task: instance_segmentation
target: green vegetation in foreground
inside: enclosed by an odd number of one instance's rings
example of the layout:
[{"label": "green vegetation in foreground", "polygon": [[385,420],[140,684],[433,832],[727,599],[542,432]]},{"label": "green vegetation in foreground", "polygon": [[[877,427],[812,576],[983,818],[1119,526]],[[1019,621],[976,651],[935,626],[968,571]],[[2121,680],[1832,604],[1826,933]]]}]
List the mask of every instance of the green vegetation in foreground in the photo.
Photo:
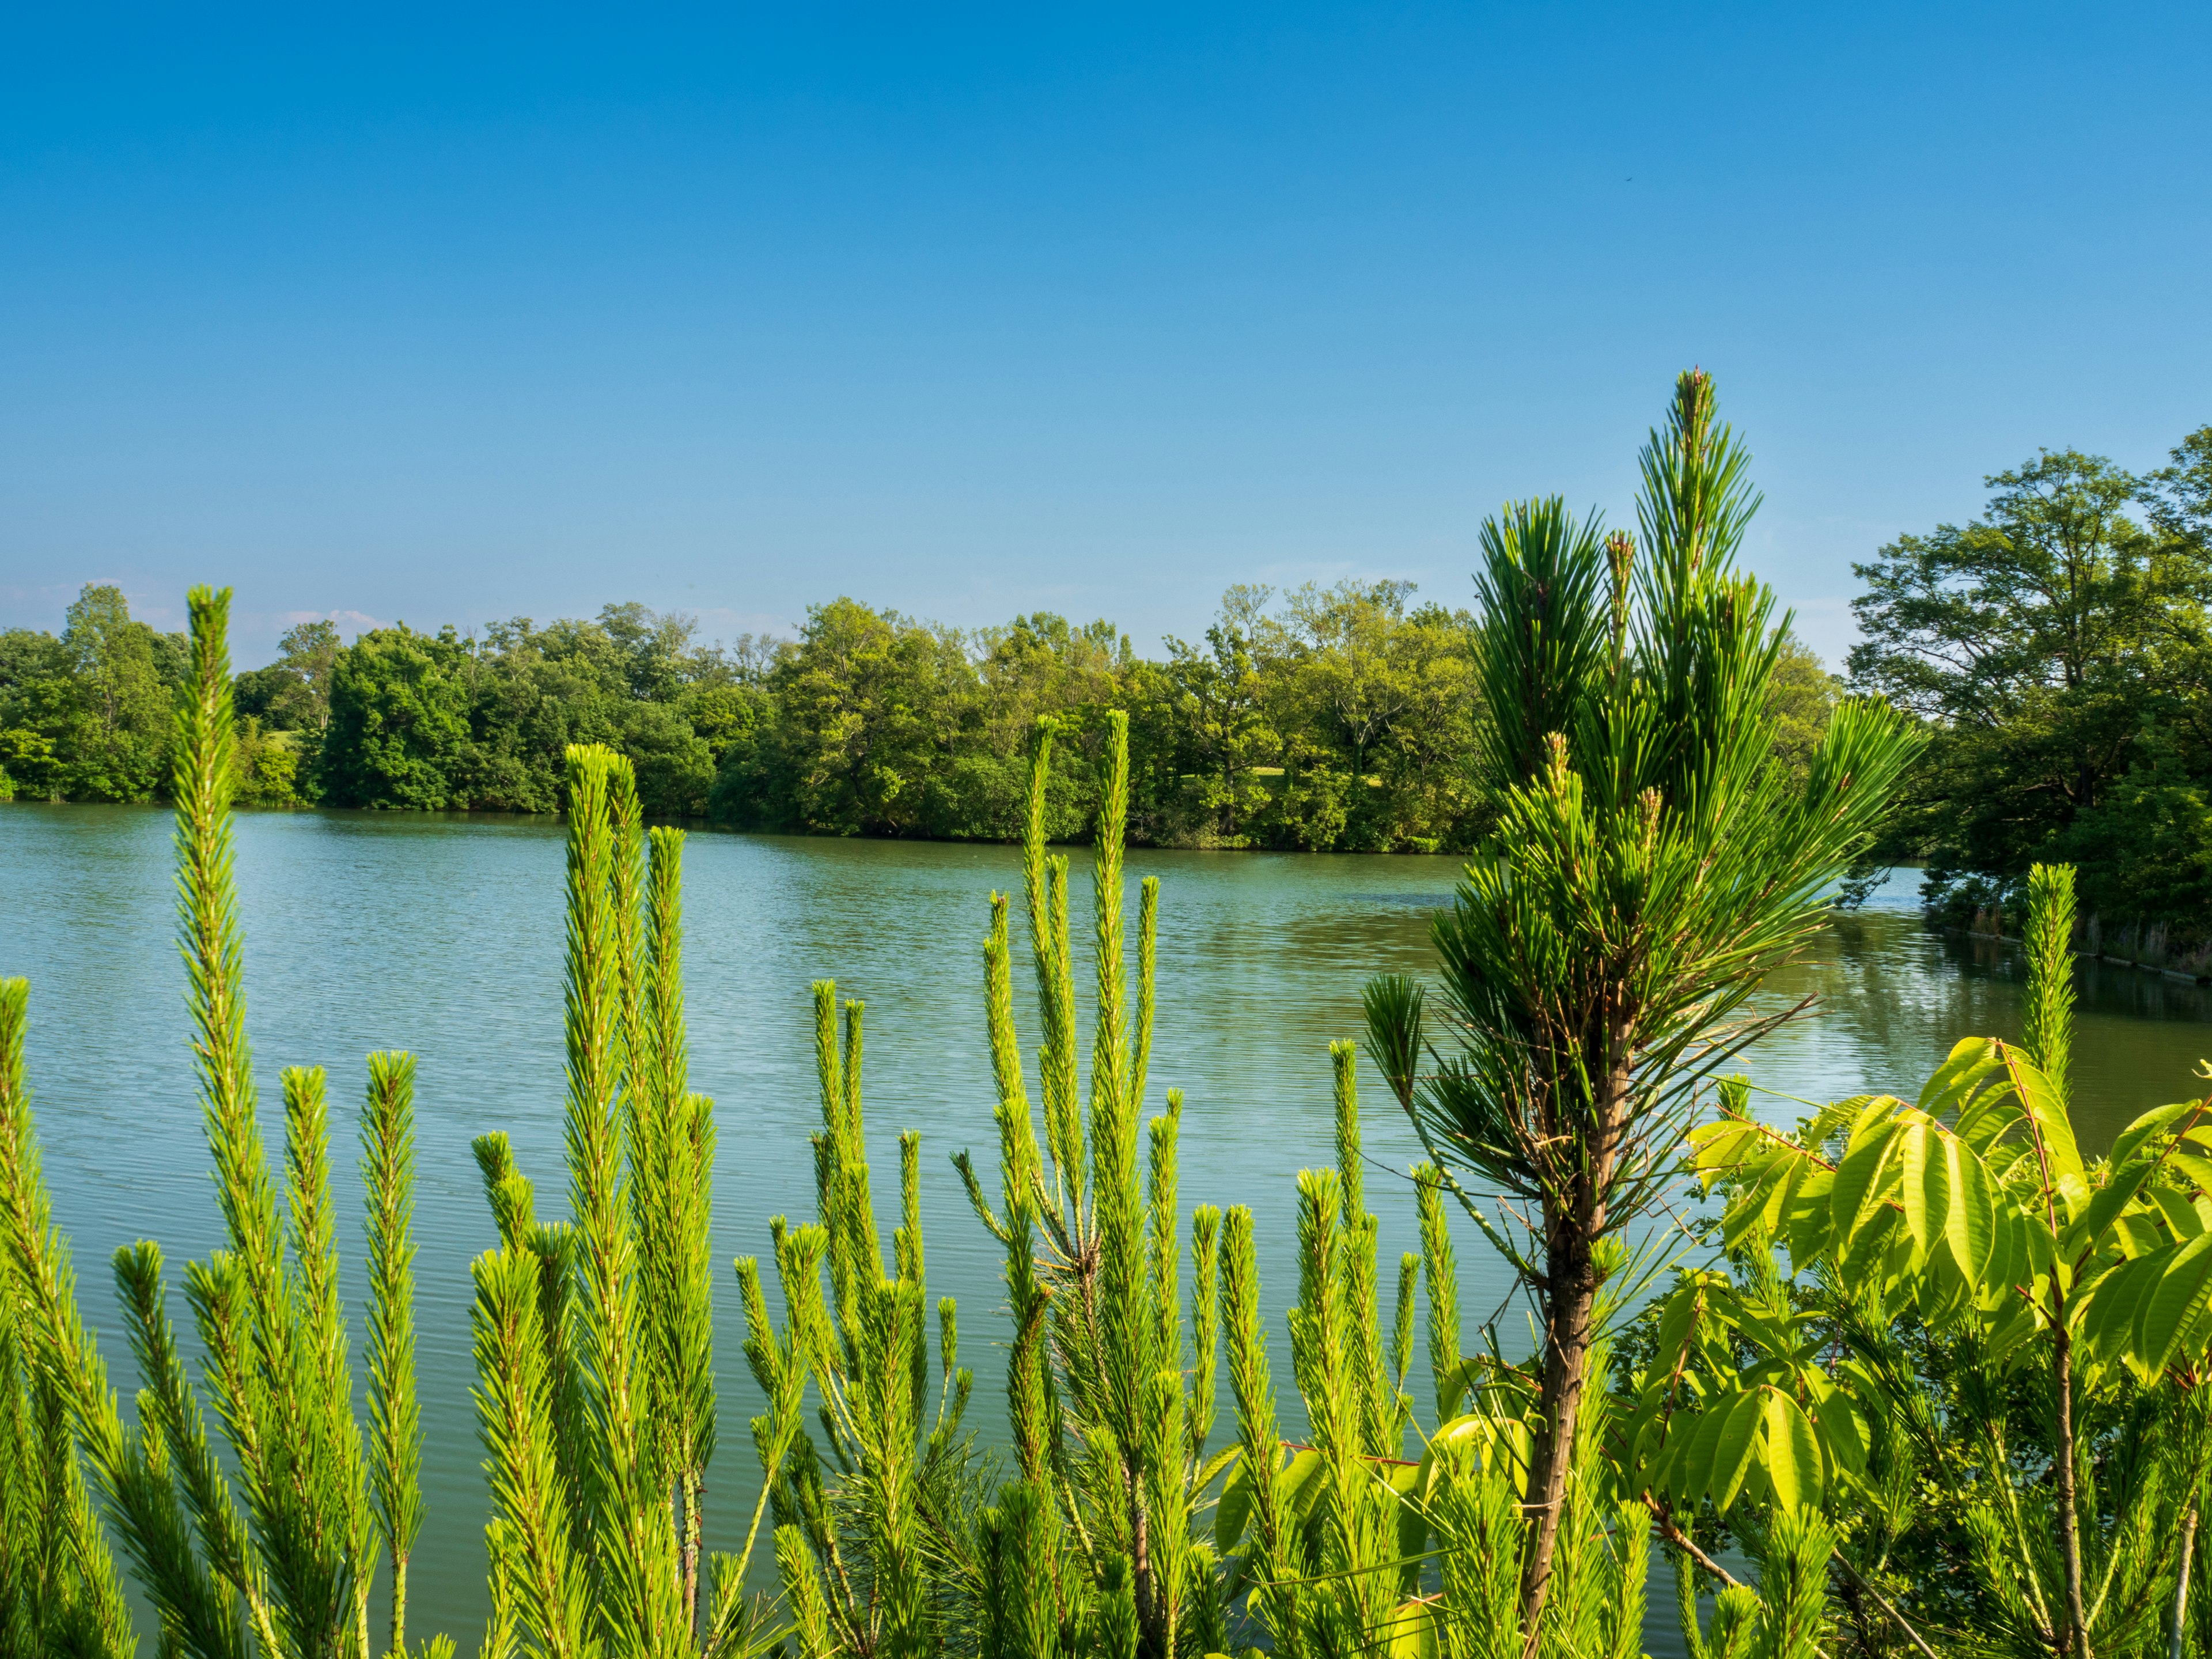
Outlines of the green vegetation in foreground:
[{"label": "green vegetation in foreground", "polygon": [[[309,622],[287,634],[278,661],[237,678],[240,799],[254,804],[553,812],[564,807],[566,748],[599,742],[629,759],[647,815],[805,833],[1018,841],[1026,815],[1028,735],[1042,715],[1061,726],[1047,827],[1055,840],[1088,837],[1099,808],[1094,782],[1110,710],[1127,714],[1130,735],[1129,838],[1139,844],[1344,851],[1465,850],[1480,836],[1484,799],[1470,775],[1476,693],[1466,613],[1414,604],[1410,584],[1384,581],[1290,592],[1233,588],[1200,644],[1170,640],[1164,660],[1143,659],[1109,623],[1079,628],[1043,612],[969,635],[841,599],[813,610],[799,640],[701,646],[688,619],[610,605],[595,622],[498,623],[477,636],[378,629],[343,646],[332,623]],[[130,621],[118,590],[88,588],[61,639],[22,629],[0,634],[0,769],[25,798],[143,801],[161,792],[168,770],[168,711],[183,672],[184,641]],[[1778,744],[1802,768],[1835,696],[1816,658],[1791,641],[1774,681]]]},{"label": "green vegetation in foreground", "polygon": [[[1799,779],[1771,758],[1764,693],[1778,641],[1765,592],[1728,568],[1748,498],[1704,377],[1689,375],[1649,450],[1640,542],[1531,501],[1486,527],[1482,754],[1501,825],[1436,934],[1445,974],[1433,1045],[1419,987],[1371,988],[1368,1046],[1434,1154],[1409,1175],[1423,1249],[1400,1259],[1386,1322],[1352,1042],[1334,1044],[1335,1157],[1300,1176],[1290,1377],[1270,1373],[1249,1209],[1179,1206],[1180,1096],[1146,1117],[1160,888],[1143,884],[1133,958],[1122,906],[1127,717],[1108,714],[1089,933],[1097,990],[1085,1073],[1066,860],[1048,851],[1057,733],[1044,722],[1031,747],[1021,908],[1038,1000],[1034,1048],[1014,1018],[1012,904],[990,899],[982,1021],[997,1081],[998,1192],[957,1158],[978,1219],[1001,1247],[1015,1338],[1002,1357],[1011,1454],[982,1454],[964,1425],[974,1389],[952,1302],[927,1297],[917,1136],[902,1135],[896,1209],[872,1194],[860,1007],[817,985],[814,1218],[763,1224],[781,1297],[738,1262],[763,1489],[738,1555],[705,1558],[701,1516],[713,1459],[712,1105],[689,1089],[682,994],[681,833],[644,830],[634,767],[603,746],[568,754],[566,1220],[550,1219],[501,1135],[475,1143],[496,1243],[475,1261],[476,1403],[491,1499],[484,1654],[1159,1659],[1212,1654],[1634,1659],[1653,1534],[1674,1565],[1684,1638],[1695,1659],[2206,1655],[2212,1636],[2194,1543],[2212,1458],[2212,1102],[2145,1114],[2100,1161],[2081,1155],[2068,1111],[2073,874],[2039,866],[2029,876],[2030,1027],[2025,1043],[1960,1042],[1911,1104],[1883,1096],[1820,1107],[1786,1135],[1753,1121],[1741,1080],[1693,1127],[1692,1091],[1772,1021],[1731,1016],[1760,970],[1800,946],[1825,877],[1858,851],[1911,739],[1880,705],[1845,704]],[[225,1247],[185,1273],[205,1362],[196,1382],[181,1362],[154,1244],[114,1257],[140,1389],[127,1415],[76,1307],[68,1246],[52,1226],[22,1062],[28,986],[0,984],[0,1653],[128,1655],[127,1570],[158,1618],[157,1651],[227,1659],[451,1653],[444,1638],[409,1645],[404,1583],[421,1503],[411,1328],[410,1059],[371,1057],[362,1159],[369,1268],[366,1410],[357,1407],[337,1279],[322,1072],[288,1072],[282,1173],[261,1143],[252,1097],[228,822],[237,751],[222,640],[228,597],[199,590],[175,750],[180,933]],[[1510,1359],[1497,1319],[1469,1329],[1458,1308],[1452,1205],[1510,1262],[1542,1318],[1537,1354]],[[1693,1174],[1728,1201],[1717,1229],[1656,1224]],[[1409,1386],[1421,1327],[1435,1419],[1421,1422]],[[755,1552],[773,1560],[775,1589],[745,1593]],[[377,1583],[392,1587],[389,1628],[368,1628]],[[1754,1586],[1723,1565],[1728,1544],[1757,1564]]]},{"label": "green vegetation in foreground", "polygon": [[1985,481],[1991,492],[1984,517],[1899,538],[1856,570],[1866,587],[1853,606],[1863,637],[1849,659],[1853,686],[1881,694],[1926,720],[1931,738],[1881,848],[1886,859],[1926,858],[1930,910],[1955,926],[1988,911],[2010,933],[2025,908],[2027,872],[2038,860],[2071,860],[2081,867],[2089,945],[2203,969],[2212,963],[2212,426],[2185,437],[2166,467],[2140,477],[2076,450],[2051,451]]}]

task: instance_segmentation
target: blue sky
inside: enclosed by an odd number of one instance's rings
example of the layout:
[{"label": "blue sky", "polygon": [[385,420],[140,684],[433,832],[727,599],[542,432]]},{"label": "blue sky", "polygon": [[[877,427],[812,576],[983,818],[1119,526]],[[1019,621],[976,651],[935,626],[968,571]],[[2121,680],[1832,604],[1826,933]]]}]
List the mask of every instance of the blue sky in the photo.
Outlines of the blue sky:
[{"label": "blue sky", "polygon": [[1748,551],[1826,655],[1849,643],[1850,565],[1897,533],[1974,512],[1983,474],[2066,444],[2145,467],[2212,416],[2211,9],[2178,6],[1108,7],[340,8],[10,8],[0,33],[0,623],[53,627],[83,581],[118,580],[142,616],[174,626],[191,580],[235,586],[240,661],[264,660],[289,617],[337,613],[349,626],[587,614],[611,599],[698,611],[708,634],[789,626],[839,592],[965,626],[1040,608],[1116,619],[1146,647],[1202,629],[1224,585],[1392,574],[1463,604],[1479,520],[1505,498],[1553,491],[1626,515],[1637,447],[1680,367],[1711,368],[1767,496]]}]

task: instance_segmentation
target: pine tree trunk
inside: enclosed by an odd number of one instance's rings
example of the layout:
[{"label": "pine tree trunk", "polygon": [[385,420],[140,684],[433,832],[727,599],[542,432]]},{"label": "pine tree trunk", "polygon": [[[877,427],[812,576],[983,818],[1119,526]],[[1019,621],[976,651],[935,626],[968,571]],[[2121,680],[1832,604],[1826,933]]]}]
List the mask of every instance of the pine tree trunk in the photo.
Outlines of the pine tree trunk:
[{"label": "pine tree trunk", "polygon": [[2193,1545],[2199,1522],[2199,1507],[2193,1503],[2188,1510],[2182,1533],[2176,1587],[2171,1607],[2168,1659],[2185,1659],[2186,1648],[2187,1600],[2193,1561]]},{"label": "pine tree trunk", "polygon": [[[1620,1144],[1634,1100],[1626,997],[1616,1001],[1603,1027],[1609,1062],[1577,1164],[1553,1188],[1561,1195],[1546,1201],[1546,1311],[1548,1323],[1540,1399],[1541,1432],[1532,1449],[1528,1505],[1535,1526],[1523,1564],[1521,1599],[1525,1659],[1534,1659],[1571,1470],[1599,1285],[1593,1249],[1608,1219],[1603,1194],[1609,1190]],[[1547,1132],[1561,1139],[1564,1125],[1551,1124]]]},{"label": "pine tree trunk", "polygon": [[1131,1529],[1131,1577],[1133,1602],[1138,1615],[1140,1641],[1139,1652],[1146,1659],[1160,1659],[1170,1650],[1156,1575],[1151,1558],[1148,1518],[1141,1494],[1139,1472],[1133,1461],[1127,1468],[1128,1502]]},{"label": "pine tree trunk", "polygon": [[686,1626],[696,1642],[699,1631],[697,1607],[702,1537],[702,1500],[705,1483],[696,1473],[689,1472],[679,1477],[684,1532],[681,1552],[683,1607]]},{"label": "pine tree trunk", "polygon": [[1584,1237],[1579,1273],[1569,1263],[1568,1282],[1553,1279],[1541,1405],[1543,1429],[1532,1449],[1528,1504],[1535,1527],[1523,1565],[1521,1599],[1525,1656],[1533,1659],[1555,1554],[1584,1383],[1595,1289]]},{"label": "pine tree trunk", "polygon": [[2056,1455],[2060,1534],[2068,1629],[2064,1648],[2070,1659],[2092,1659],[2084,1601],[2075,1479],[2070,1342],[2063,1293],[2054,1291],[2055,1373],[2057,1395],[2057,1443]]}]

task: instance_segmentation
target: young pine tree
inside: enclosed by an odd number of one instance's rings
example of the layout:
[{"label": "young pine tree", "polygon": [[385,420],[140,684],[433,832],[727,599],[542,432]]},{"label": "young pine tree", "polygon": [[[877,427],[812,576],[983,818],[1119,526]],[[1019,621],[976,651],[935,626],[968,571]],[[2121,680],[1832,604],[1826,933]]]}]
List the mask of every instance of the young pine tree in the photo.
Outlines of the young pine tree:
[{"label": "young pine tree", "polygon": [[[40,1430],[35,1459],[16,1455],[11,1504],[40,1504],[56,1518],[54,1547],[24,1569],[50,1588],[41,1597],[48,1638],[81,1651],[122,1654],[133,1649],[106,1544],[82,1497],[93,1491],[161,1626],[162,1650],[225,1659],[251,1651],[289,1659],[371,1654],[368,1603],[380,1559],[392,1564],[393,1613],[386,1652],[404,1651],[405,1565],[420,1510],[411,1329],[411,1060],[373,1056],[363,1164],[369,1192],[371,1434],[367,1451],[355,1413],[331,1189],[325,1078],[319,1067],[283,1074],[285,1146],[281,1180],[262,1143],[246,1025],[242,944],[233,876],[230,814],[235,760],[226,635],[228,594],[199,588],[191,593],[191,656],[174,739],[179,936],[225,1244],[185,1273],[208,1397],[187,1377],[168,1308],[161,1249],[149,1240],[122,1248],[112,1265],[140,1380],[135,1423],[125,1424],[98,1348],[78,1314],[67,1247],[51,1224],[21,1065],[26,987],[0,988],[0,1188],[7,1245],[6,1325]],[[210,1407],[228,1455],[219,1458],[208,1422]],[[77,1455],[56,1433],[65,1418]]]},{"label": "young pine tree", "polygon": [[[1025,903],[1039,1010],[1042,1148],[1014,1018],[1006,901],[995,894],[985,953],[987,1018],[999,1099],[1000,1199],[993,1206],[964,1152],[955,1159],[978,1215],[1005,1249],[1010,1307],[1016,1328],[1007,1389],[1022,1489],[1000,1505],[1000,1523],[1065,1552],[1034,1565],[1031,1582],[1060,1602],[1029,1621],[1076,1628],[1090,1604],[1109,1626],[1125,1604],[1139,1653],[1152,1659],[1219,1645],[1221,1599],[1212,1549],[1194,1534],[1194,1518],[1228,1455],[1206,1458],[1214,1416],[1216,1340],[1212,1279],[1219,1214],[1203,1206],[1193,1217],[1195,1279],[1186,1325],[1177,1182],[1182,1097],[1170,1091],[1164,1111],[1144,1120],[1153,1012],[1158,883],[1141,884],[1133,1006],[1127,949],[1123,861],[1128,776],[1127,714],[1109,714],[1092,879],[1095,1018],[1087,1091],[1081,1073],[1065,857],[1048,854],[1044,833],[1054,724],[1041,720],[1035,742],[1024,850]],[[1049,1526],[1040,1516],[1048,1493],[1060,1512]]]},{"label": "young pine tree", "polygon": [[[871,1194],[862,1091],[863,1005],[845,1003],[842,1031],[834,984],[815,985],[816,1050],[823,1129],[815,1138],[817,1224],[793,1232],[781,1217],[771,1223],[787,1322],[781,1336],[770,1324],[755,1263],[740,1262],[749,1329],[748,1358],[771,1408],[752,1425],[776,1522],[776,1558],[803,1655],[930,1656],[971,1622],[978,1576],[971,1445],[962,1426],[973,1377],[959,1363],[957,1311],[950,1297],[936,1303],[939,1360],[933,1400],[917,1134],[901,1136],[900,1218],[885,1263]],[[821,1401],[822,1446],[804,1427],[799,1411],[810,1372]]]},{"label": "young pine tree", "polygon": [[487,1651],[623,1652],[659,1659],[749,1648],[757,1634],[744,1610],[742,1571],[720,1577],[708,1609],[700,1569],[706,1469],[714,1445],[708,1227],[714,1143],[710,1102],[689,1091],[681,986],[681,834],[643,831],[630,763],[598,744],[568,750],[568,914],[565,980],[568,1089],[565,1133],[570,1222],[544,1222],[503,1134],[481,1136],[475,1148],[501,1243],[475,1262],[477,1410],[496,1513],[488,1527],[494,1620]]},{"label": "young pine tree", "polygon": [[1666,423],[1644,451],[1639,541],[1574,522],[1557,498],[1516,507],[1484,526],[1477,662],[1482,692],[1479,745],[1498,823],[1434,933],[1444,979],[1447,1032],[1431,1048],[1419,992],[1409,980],[1379,980],[1369,988],[1370,1045],[1437,1164],[1516,1202],[1532,1233],[1525,1248],[1499,1240],[1536,1304],[1541,1341],[1520,1610],[1530,1659],[1554,1567],[1589,1372],[1606,1240],[1636,1222],[1668,1181],[1696,1088],[1719,1064],[1782,1016],[1743,1016],[1744,1000],[1820,926],[1827,890],[1870,836],[1913,744],[1899,719],[1881,705],[1850,699],[1838,707],[1802,784],[1772,763],[1765,699],[1784,629],[1767,588],[1733,567],[1755,500],[1745,479],[1746,452],[1716,417],[1710,377],[1684,374]]}]

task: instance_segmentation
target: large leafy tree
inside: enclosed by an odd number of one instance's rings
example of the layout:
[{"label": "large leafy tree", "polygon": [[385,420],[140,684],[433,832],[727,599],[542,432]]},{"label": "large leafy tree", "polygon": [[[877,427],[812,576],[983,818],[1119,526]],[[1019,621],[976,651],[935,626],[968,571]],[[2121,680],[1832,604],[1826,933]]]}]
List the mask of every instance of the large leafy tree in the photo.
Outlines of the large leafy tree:
[{"label": "large leafy tree", "polygon": [[455,804],[454,776],[469,742],[466,651],[451,635],[425,635],[402,624],[364,635],[338,659],[333,678],[331,720],[322,756],[325,785],[331,799],[337,805],[437,810]]},{"label": "large leafy tree", "polygon": [[1768,701],[1785,627],[1765,586],[1734,568],[1744,527],[1754,509],[1743,448],[1716,419],[1710,378],[1689,373],[1644,453],[1638,538],[1602,537],[1595,516],[1578,524],[1558,499],[1526,503],[1486,524],[1478,584],[1479,761],[1498,817],[1496,830],[1435,929],[1445,990],[1445,1034],[1430,1042],[1420,989],[1401,977],[1369,988],[1370,1046],[1437,1162],[1505,1200],[1528,1236],[1516,1243],[1467,1200],[1523,1278],[1542,1332],[1527,1492],[1533,1518],[1521,1572],[1522,1622],[1531,1656],[1552,1578],[1603,1285],[1621,1264],[1617,1237],[1660,1198],[1699,1085],[1724,1059],[1785,1015],[1747,1015],[1743,1004],[1767,973],[1804,947],[1822,921],[1828,888],[1871,836],[1913,742],[1896,711],[1862,699],[1836,708],[1801,781],[1776,758]]},{"label": "large leafy tree", "polygon": [[[2146,480],[2080,451],[2051,451],[1986,481],[1992,493],[1982,518],[1899,538],[1856,569],[1867,589],[1853,605],[1863,637],[1849,659],[1853,680],[1925,718],[1933,738],[1891,837],[1892,851],[1927,854],[1938,897],[1958,875],[2016,879],[2085,816],[2097,812],[2135,765],[2156,759],[2160,725],[2197,748],[2206,684],[2205,604],[2212,596],[2212,544],[2204,535],[2212,434],[2200,433],[2175,453],[2175,467]],[[2146,525],[2130,509],[2149,506]]]},{"label": "large leafy tree", "polygon": [[1238,584],[1225,592],[1218,617],[1197,646],[1170,636],[1162,678],[1167,714],[1180,735],[1180,771],[1195,800],[1206,842],[1224,847],[1249,846],[1271,797],[1258,769],[1277,767],[1284,743],[1273,722],[1264,611],[1271,592],[1264,586]]},{"label": "large leafy tree", "polygon": [[1360,850],[1433,849],[1446,841],[1466,845],[1479,812],[1479,797],[1468,786],[1476,701],[1468,616],[1435,605],[1412,607],[1413,582],[1346,580],[1324,590],[1310,584],[1287,595],[1281,616],[1267,629],[1268,655],[1284,665],[1276,724],[1285,733],[1285,786],[1275,805],[1280,838],[1302,846]]},{"label": "large leafy tree", "polygon": [[799,641],[777,661],[766,679],[775,712],[754,741],[730,752],[714,792],[719,814],[741,824],[836,834],[949,834],[951,827],[933,814],[930,785],[959,751],[956,737],[975,719],[976,676],[961,635],[842,598],[811,610]]},{"label": "large leafy tree", "polygon": [[168,745],[169,717],[175,686],[181,682],[183,659],[175,641],[131,617],[125,595],[113,585],[89,584],[69,608],[58,656],[68,674],[67,686],[52,686],[40,702],[45,735],[53,741],[61,760],[59,784],[73,798],[122,801],[147,800],[162,781]]}]

